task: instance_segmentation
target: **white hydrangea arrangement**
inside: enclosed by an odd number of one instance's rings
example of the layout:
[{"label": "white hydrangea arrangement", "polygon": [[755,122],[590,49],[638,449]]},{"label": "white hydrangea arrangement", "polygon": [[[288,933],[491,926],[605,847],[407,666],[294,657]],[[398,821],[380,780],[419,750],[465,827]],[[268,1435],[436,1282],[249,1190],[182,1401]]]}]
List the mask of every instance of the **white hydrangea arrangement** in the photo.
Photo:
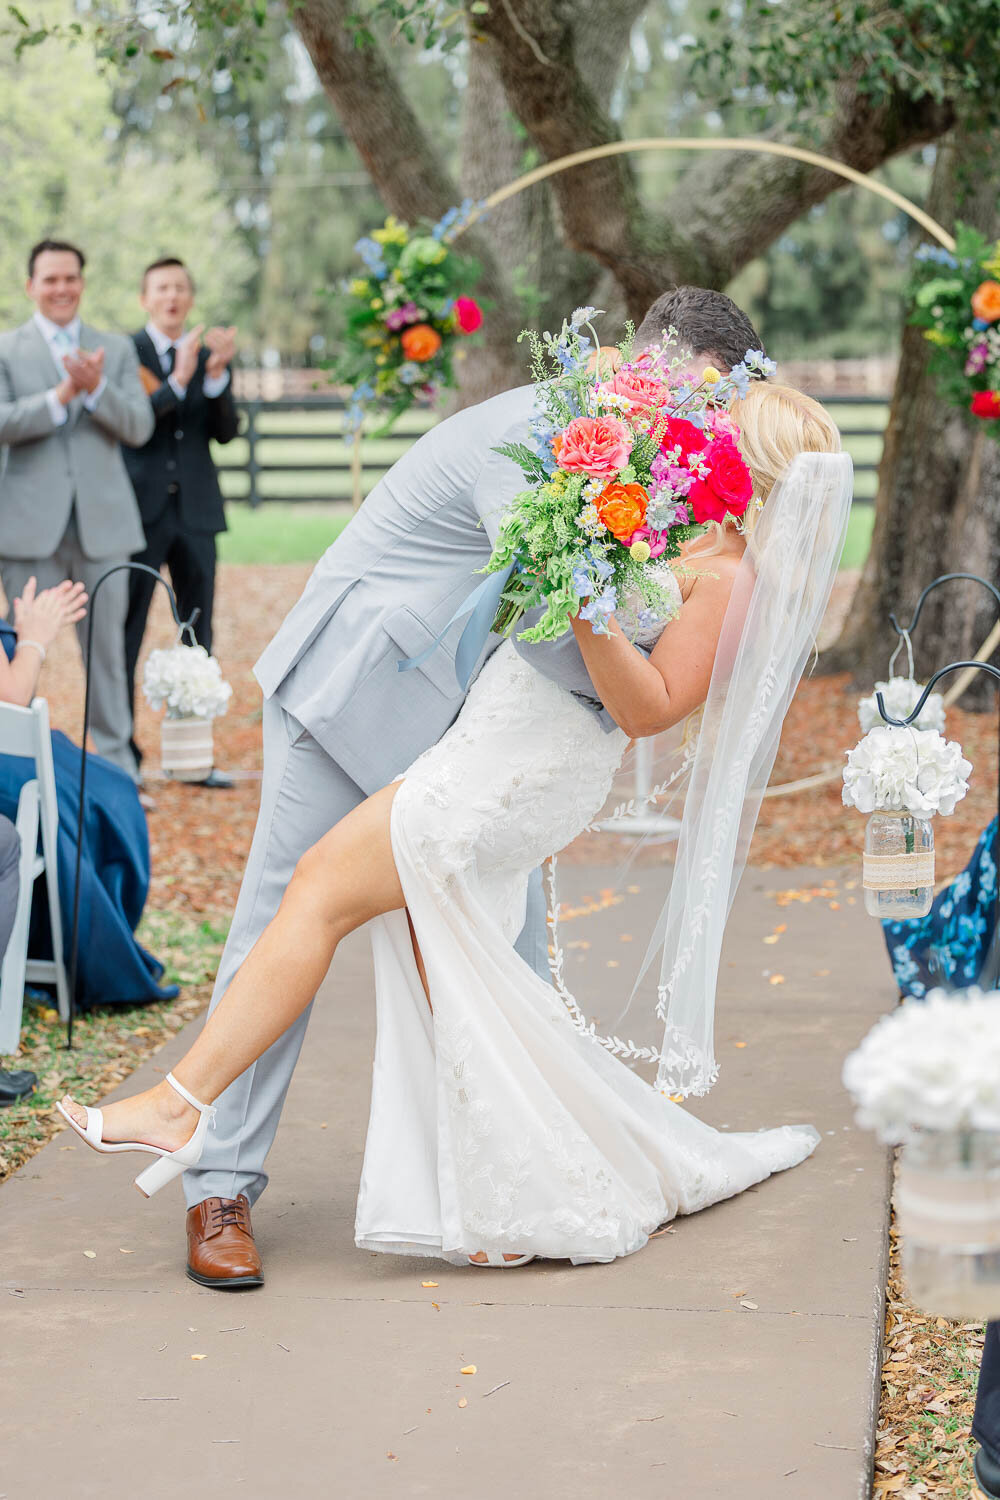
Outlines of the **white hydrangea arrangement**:
[{"label": "white hydrangea arrangement", "polygon": [[219,662],[200,645],[192,646],[177,644],[170,648],[151,651],[146,662],[143,679],[143,691],[153,709],[165,708],[169,719],[195,718],[212,719],[225,714],[232,692],[232,686],[223,679]]},{"label": "white hydrangea arrangement", "polygon": [[937,730],[882,725],[872,728],[848,754],[843,774],[843,803],[869,815],[876,810],[901,811],[925,817],[937,814],[950,815],[967,792],[972,766],[964,757],[959,742],[945,740]]},{"label": "white hydrangea arrangement", "polygon": [[895,1145],[911,1139],[916,1131],[1000,1131],[1000,993],[973,989],[955,994],[937,988],[923,1000],[908,999],[893,1013],[879,1020],[843,1065],[843,1083],[856,1102],[858,1125],[875,1130],[884,1142]]},{"label": "white hydrangea arrangement", "polygon": [[[906,720],[913,711],[924,689],[911,677],[890,676],[889,680],[876,682],[872,695],[861,698],[858,703],[858,716],[862,734],[867,734],[874,726],[886,724],[878,709],[876,694],[881,691],[887,715],[894,720]],[[913,727],[919,730],[934,730],[943,733],[945,726],[945,710],[943,696],[938,693],[931,693]]]}]

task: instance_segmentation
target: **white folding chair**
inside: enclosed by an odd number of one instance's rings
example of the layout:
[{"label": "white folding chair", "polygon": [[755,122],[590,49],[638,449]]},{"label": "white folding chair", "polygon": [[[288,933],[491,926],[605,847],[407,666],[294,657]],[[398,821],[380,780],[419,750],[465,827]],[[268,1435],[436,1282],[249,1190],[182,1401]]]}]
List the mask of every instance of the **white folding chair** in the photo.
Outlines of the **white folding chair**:
[{"label": "white folding chair", "polygon": [[[69,1014],[69,990],[64,961],[62,927],[58,887],[57,841],[58,810],[47,701],[36,697],[28,709],[0,702],[0,752],[33,760],[36,775],[22,786],[15,823],[20,837],[19,895],[15,921],[0,973],[0,1056],[12,1054],[19,1045],[25,981],[55,983],[59,1015],[65,1020]],[[30,914],[35,880],[44,873],[46,883],[53,959],[49,961],[29,961],[27,955]],[[41,853],[37,848],[41,829]]]}]

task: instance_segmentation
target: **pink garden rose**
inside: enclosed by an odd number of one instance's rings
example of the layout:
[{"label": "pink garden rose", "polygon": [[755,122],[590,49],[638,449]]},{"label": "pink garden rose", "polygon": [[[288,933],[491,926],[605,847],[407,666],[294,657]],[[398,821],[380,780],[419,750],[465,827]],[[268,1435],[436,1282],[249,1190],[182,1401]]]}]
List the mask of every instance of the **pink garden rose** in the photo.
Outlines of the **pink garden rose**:
[{"label": "pink garden rose", "polygon": [[597,418],[579,417],[570,422],[566,428],[553,439],[553,450],[559,467],[568,471],[583,472],[596,477],[605,477],[616,472],[628,463],[632,445],[632,434],[627,424],[619,419],[606,417]]},{"label": "pink garden rose", "polygon": [[626,366],[616,372],[611,379],[603,385],[602,389],[628,400],[632,410],[638,414],[657,412],[670,403],[672,393],[665,383],[635,366]]},{"label": "pink garden rose", "polygon": [[643,525],[634,531],[625,544],[629,546],[638,541],[645,541],[649,546],[652,559],[659,558],[666,549],[668,538],[668,532],[652,530],[648,525]]}]

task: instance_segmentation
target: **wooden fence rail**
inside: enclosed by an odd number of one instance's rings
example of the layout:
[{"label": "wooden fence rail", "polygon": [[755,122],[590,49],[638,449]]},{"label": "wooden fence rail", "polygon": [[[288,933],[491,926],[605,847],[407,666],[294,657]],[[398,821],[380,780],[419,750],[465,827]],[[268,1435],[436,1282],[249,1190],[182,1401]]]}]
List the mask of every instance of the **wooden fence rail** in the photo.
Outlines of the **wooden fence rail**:
[{"label": "wooden fence rail", "polygon": [[[242,416],[240,437],[215,451],[226,499],[246,501],[252,508],[272,499],[313,504],[351,501],[351,444],[343,436],[343,403],[335,398],[304,397],[296,399],[238,401]],[[872,503],[888,405],[887,399],[876,396],[845,396],[841,394],[817,397],[830,408],[854,460],[857,475],[856,498],[860,504]],[[434,415],[426,409],[415,409],[403,416],[388,437],[365,437],[362,446],[363,489],[366,493],[419,436],[433,424]]]}]

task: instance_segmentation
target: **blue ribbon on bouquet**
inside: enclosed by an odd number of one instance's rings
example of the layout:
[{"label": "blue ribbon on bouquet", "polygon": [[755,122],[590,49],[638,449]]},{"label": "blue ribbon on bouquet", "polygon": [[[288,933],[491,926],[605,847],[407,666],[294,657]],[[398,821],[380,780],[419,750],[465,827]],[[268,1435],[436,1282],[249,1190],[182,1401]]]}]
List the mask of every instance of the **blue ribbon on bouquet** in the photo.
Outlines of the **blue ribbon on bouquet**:
[{"label": "blue ribbon on bouquet", "polygon": [[467,690],[473,672],[488,638],[505,589],[514,570],[512,565],[502,572],[491,574],[464,599],[432,643],[417,656],[397,661],[397,670],[403,672],[421,667],[441,645],[444,637],[453,625],[466,614],[471,614],[459,640],[455,656],[455,669],[458,683],[463,692]]}]

